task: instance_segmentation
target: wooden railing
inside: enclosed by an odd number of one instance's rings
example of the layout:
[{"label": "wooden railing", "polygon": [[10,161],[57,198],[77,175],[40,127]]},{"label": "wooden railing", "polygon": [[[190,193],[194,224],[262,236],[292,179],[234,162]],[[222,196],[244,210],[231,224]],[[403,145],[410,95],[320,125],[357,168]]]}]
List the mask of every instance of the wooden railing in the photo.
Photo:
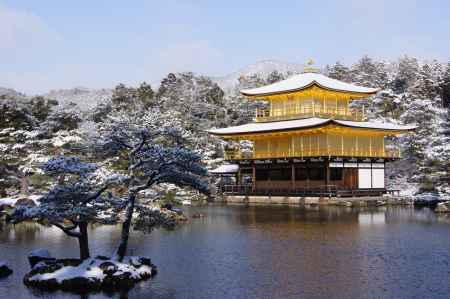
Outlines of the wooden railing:
[{"label": "wooden railing", "polygon": [[231,149],[225,150],[225,159],[228,160],[262,159],[279,158],[290,158],[294,157],[298,158],[309,157],[361,157],[388,158],[401,158],[401,153],[399,148],[387,148],[383,151],[377,150],[358,150],[354,149],[348,150],[340,150],[323,148],[323,149],[299,151],[276,152],[272,153],[261,152],[257,153],[251,152],[242,152],[238,149]]},{"label": "wooden railing", "polygon": [[249,195],[272,196],[288,196],[286,195],[295,196],[315,196],[326,197],[330,196],[337,197],[373,196],[374,195],[379,196],[390,191],[383,188],[375,189],[365,189],[339,188],[334,185],[326,185],[315,187],[289,188],[269,188],[253,189],[252,185],[225,185],[220,187],[220,192],[224,194],[235,195]]},{"label": "wooden railing", "polygon": [[255,115],[255,122],[264,122],[284,120],[317,117],[322,118],[337,119],[357,121],[364,121],[364,107],[360,111],[356,109],[342,108],[337,107],[335,108],[310,105],[312,106],[285,107],[280,109],[256,108]]}]

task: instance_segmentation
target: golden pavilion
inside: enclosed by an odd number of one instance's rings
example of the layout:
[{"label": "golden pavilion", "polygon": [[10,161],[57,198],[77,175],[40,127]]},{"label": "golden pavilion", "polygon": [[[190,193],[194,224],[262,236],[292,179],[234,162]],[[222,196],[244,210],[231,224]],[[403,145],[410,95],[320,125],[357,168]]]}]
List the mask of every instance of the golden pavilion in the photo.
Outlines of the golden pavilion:
[{"label": "golden pavilion", "polygon": [[251,141],[252,148],[245,151],[238,147],[225,150],[225,159],[228,163],[211,172],[218,174],[232,174],[235,178],[234,184],[223,186],[225,192],[245,194],[308,196],[330,195],[334,196],[379,195],[386,192],[385,173],[386,162],[401,158],[399,149],[388,143],[389,137],[412,130],[416,127],[372,122],[365,121],[364,108],[358,109],[352,107],[351,103],[369,97],[377,93],[377,89],[354,85],[330,78],[310,68],[305,72],[266,86],[251,89],[241,90],[241,94],[252,100],[264,100],[267,108],[256,110],[254,122],[238,126],[209,130],[209,133],[236,144],[242,141]]}]

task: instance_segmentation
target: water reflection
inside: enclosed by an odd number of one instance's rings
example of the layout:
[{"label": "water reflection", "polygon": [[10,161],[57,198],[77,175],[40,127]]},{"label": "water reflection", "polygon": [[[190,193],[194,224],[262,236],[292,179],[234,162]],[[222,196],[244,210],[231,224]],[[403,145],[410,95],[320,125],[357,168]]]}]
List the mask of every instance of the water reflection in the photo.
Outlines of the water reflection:
[{"label": "water reflection", "polygon": [[[26,254],[35,248],[46,247],[56,256],[78,256],[76,242],[55,229],[30,223],[0,226],[0,242],[2,257],[13,265],[15,273],[5,280],[0,281],[0,294],[6,298],[183,298],[383,298],[425,297],[445,298],[450,290],[448,282],[449,274],[450,223],[447,216],[434,214],[431,210],[399,207],[359,208],[317,206],[312,207],[282,206],[211,205],[202,207],[191,207],[185,212],[206,214],[205,218],[193,219],[175,231],[158,230],[149,235],[134,231],[130,243],[131,254],[150,256],[160,272],[153,280],[139,284],[127,294],[109,294],[101,293],[82,296],[60,292],[44,293],[24,287],[20,280],[28,269]],[[92,254],[108,254],[113,252],[120,236],[119,226],[90,226]]]},{"label": "water reflection", "polygon": [[380,212],[371,212],[373,213],[367,212],[360,212],[358,215],[358,223],[361,225],[382,225],[386,223],[386,214],[385,210]]}]

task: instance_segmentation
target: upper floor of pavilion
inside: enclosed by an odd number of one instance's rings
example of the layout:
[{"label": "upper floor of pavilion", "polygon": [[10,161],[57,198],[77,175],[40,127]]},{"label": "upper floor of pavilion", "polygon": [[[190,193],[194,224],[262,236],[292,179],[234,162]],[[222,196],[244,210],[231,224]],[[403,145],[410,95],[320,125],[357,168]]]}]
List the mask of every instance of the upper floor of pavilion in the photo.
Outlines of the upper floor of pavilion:
[{"label": "upper floor of pavilion", "polygon": [[255,115],[255,122],[265,122],[316,117],[321,118],[360,121],[364,121],[364,108],[358,109],[350,107],[350,103],[355,100],[369,97],[377,93],[379,89],[359,86],[330,78],[315,71],[311,71],[295,75],[287,79],[268,85],[251,89],[241,90],[241,94],[251,99],[267,101],[267,108],[257,108]]}]

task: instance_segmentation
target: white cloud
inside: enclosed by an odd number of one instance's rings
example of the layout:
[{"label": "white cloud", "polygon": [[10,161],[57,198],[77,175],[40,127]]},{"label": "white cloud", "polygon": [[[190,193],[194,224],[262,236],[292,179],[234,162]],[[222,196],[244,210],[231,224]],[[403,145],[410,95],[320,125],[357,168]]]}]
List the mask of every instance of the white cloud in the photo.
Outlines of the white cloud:
[{"label": "white cloud", "polygon": [[42,45],[52,39],[56,38],[56,34],[49,29],[41,18],[29,12],[8,8],[0,4],[0,51],[12,50],[15,51],[24,49],[27,47],[33,47],[40,44]]}]

